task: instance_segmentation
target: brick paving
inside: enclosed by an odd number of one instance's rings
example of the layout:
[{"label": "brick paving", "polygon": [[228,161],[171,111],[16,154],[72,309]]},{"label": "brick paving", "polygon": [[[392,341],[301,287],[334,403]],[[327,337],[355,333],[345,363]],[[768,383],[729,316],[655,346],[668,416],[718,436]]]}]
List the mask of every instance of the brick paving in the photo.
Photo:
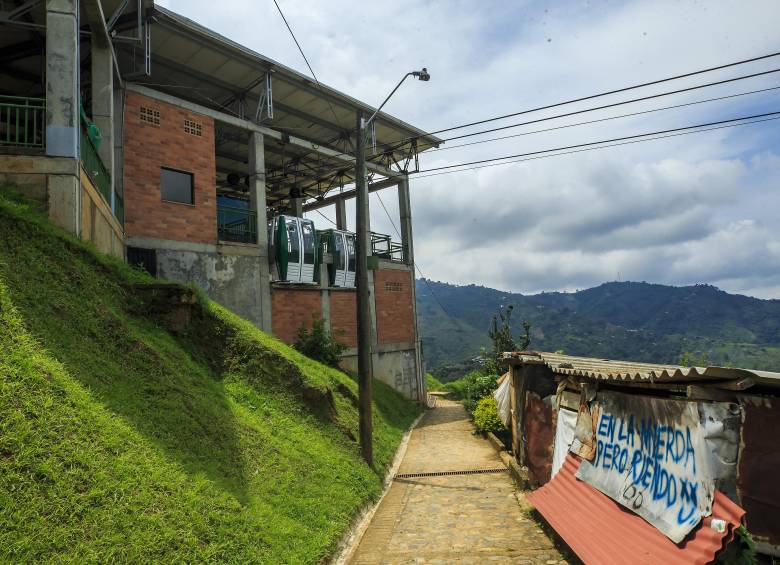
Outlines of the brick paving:
[{"label": "brick paving", "polygon": [[[518,493],[508,473],[485,474],[406,478],[395,479],[373,517],[350,563],[355,565],[378,564],[520,563],[525,564],[563,564],[567,563],[536,522],[523,508],[522,493]],[[399,469],[399,474],[503,468],[503,463],[488,441],[472,434],[473,428],[462,406],[454,402],[440,399],[436,408],[428,412],[412,432],[406,453]]]}]

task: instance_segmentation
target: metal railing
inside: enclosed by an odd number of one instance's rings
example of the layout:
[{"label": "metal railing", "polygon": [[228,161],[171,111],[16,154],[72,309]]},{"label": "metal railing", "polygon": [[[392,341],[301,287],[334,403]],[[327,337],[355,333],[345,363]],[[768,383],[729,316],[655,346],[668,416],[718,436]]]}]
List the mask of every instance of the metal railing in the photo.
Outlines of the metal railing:
[{"label": "metal railing", "polygon": [[83,126],[81,132],[80,152],[82,165],[101,194],[110,206],[111,198],[111,176],[102,161],[92,140]]},{"label": "metal railing", "polygon": [[257,243],[257,215],[255,211],[243,208],[224,205],[217,205],[217,219],[218,239],[222,241],[246,243]]},{"label": "metal railing", "polygon": [[44,98],[19,97],[2,95],[0,99],[0,146],[10,146],[28,148],[43,148],[45,144],[45,117],[46,107]]},{"label": "metal railing", "polygon": [[372,254],[380,258],[394,261],[403,262],[404,258],[403,245],[398,243],[392,242],[389,235],[370,232],[371,242]]}]

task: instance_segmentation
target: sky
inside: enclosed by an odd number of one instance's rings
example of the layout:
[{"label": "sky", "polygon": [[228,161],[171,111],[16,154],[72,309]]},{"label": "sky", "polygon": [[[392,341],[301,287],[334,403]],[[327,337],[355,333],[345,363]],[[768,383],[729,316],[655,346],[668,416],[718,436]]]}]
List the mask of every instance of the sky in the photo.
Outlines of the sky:
[{"label": "sky", "polygon": [[[573,291],[616,280],[682,285],[708,283],[728,291],[764,298],[780,298],[780,119],[750,125],[442,175],[413,174],[410,179],[416,263],[424,277],[457,284],[477,284],[514,292]],[[428,67],[430,82],[406,81],[384,110],[428,132],[780,51],[780,1],[723,1],[533,2],[398,0],[394,2],[278,0],[320,82],[377,106],[407,71]],[[780,111],[780,89],[540,133],[536,130],[780,86],[780,73],[446,143],[441,150],[421,154],[420,170],[752,115]],[[161,4],[298,71],[310,75],[272,0],[165,0]],[[493,123],[499,126],[778,68],[780,56],[755,63]],[[399,220],[395,188],[371,196],[371,228],[392,235]],[[447,146],[522,133],[526,135],[456,148]],[[478,131],[472,128],[448,132],[440,137]]]}]

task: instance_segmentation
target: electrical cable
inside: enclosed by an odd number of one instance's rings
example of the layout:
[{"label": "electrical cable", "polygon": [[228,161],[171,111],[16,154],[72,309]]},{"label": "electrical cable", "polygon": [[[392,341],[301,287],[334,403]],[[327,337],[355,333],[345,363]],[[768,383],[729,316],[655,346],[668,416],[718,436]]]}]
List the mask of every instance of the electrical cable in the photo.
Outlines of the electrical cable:
[{"label": "electrical cable", "polygon": [[472,122],[458,125],[414,136],[402,141],[410,141],[421,137],[428,136],[491,122],[529,113],[553,108],[619,93],[681,79],[758,61],[780,56],[780,51],[755,57],[717,66],[652,81],[629,86],[552,104]]},{"label": "electrical cable", "polygon": [[574,123],[555,127],[486,139],[454,145],[451,145],[427,150],[428,154],[436,152],[485,143],[552,131],[618,119],[662,111],[728,99],[747,95],[765,92],[780,89],[780,86],[766,88],[729,95],[662,107],[598,119]]},{"label": "electrical cable", "polygon": [[686,131],[665,135],[643,139],[638,139],[594,147],[590,147],[546,155],[539,155],[531,157],[513,160],[454,170],[450,170],[423,175],[416,178],[423,178],[479,169],[521,162],[541,159],[584,152],[638,143],[705,132],[728,128],[754,124],[780,119],[780,116],[774,117],[731,124],[690,131]]},{"label": "electrical cable", "polygon": [[474,161],[465,163],[451,165],[447,165],[419,171],[423,173],[454,168],[462,166],[476,165],[484,163],[534,155],[539,154],[578,148],[587,146],[604,144],[650,136],[659,135],[691,129],[708,127],[722,124],[759,118],[780,114],[780,111],[772,112],[717,121],[671,129],[614,138],[598,141],[584,143],[542,150]]},{"label": "electrical cable", "polygon": [[[325,94],[324,90],[321,84],[311,66],[289,23],[277,1],[278,0],[273,0],[273,1],[285,24],[297,47],[304,60],[316,83],[321,92]],[[335,119],[338,126],[343,127],[330,101],[326,97],[326,100]]]}]

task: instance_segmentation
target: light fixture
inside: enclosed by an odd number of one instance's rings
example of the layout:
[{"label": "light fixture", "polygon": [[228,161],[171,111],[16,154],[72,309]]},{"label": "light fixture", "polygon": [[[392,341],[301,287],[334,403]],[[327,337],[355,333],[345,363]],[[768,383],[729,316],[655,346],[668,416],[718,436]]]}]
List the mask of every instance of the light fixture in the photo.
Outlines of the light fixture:
[{"label": "light fixture", "polygon": [[430,79],[430,75],[427,70],[427,68],[424,68],[420,71],[416,71],[412,72],[412,75],[422,81],[429,81]]}]

